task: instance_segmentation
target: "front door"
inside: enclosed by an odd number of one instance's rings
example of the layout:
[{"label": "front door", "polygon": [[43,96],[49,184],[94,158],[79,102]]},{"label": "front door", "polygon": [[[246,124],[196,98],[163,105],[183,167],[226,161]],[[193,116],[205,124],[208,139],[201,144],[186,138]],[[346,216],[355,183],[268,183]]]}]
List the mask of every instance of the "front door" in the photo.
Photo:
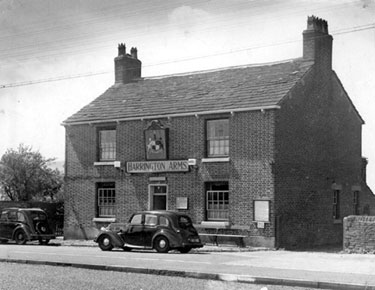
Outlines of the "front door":
[{"label": "front door", "polygon": [[150,206],[150,210],[167,210],[168,208],[167,204],[168,196],[168,190],[167,185],[163,184],[153,184],[149,185],[149,192]]}]

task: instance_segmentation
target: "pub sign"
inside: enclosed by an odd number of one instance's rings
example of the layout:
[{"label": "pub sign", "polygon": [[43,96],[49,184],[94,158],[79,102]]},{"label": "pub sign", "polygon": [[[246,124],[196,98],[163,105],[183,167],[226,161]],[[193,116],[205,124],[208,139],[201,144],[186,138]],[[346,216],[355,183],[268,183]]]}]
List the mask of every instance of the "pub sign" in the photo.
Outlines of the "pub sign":
[{"label": "pub sign", "polygon": [[166,160],[168,157],[168,129],[163,126],[159,121],[153,120],[149,127],[144,131],[145,141],[146,156],[146,160]]}]

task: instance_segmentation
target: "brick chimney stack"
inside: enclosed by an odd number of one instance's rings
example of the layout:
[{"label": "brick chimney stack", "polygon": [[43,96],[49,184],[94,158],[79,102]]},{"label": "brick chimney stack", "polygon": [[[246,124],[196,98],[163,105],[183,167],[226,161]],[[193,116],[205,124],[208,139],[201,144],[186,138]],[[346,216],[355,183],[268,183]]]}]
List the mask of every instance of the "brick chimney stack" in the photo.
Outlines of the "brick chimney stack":
[{"label": "brick chimney stack", "polygon": [[329,70],[332,70],[332,36],[328,34],[328,26],[327,21],[314,16],[309,16],[307,20],[307,29],[303,31],[303,58],[307,60],[313,60],[317,65]]},{"label": "brick chimney stack", "polygon": [[114,58],[115,68],[115,84],[124,84],[136,81],[138,79],[141,77],[141,62],[138,58],[137,48],[131,48],[131,54],[126,54],[126,47],[124,43],[120,43],[118,46],[118,56]]}]

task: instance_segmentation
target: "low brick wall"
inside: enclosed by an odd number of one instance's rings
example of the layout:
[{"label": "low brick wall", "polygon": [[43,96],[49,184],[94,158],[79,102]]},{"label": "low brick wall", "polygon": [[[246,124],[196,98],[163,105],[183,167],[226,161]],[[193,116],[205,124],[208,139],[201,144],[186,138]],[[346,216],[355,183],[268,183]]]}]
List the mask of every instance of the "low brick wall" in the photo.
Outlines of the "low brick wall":
[{"label": "low brick wall", "polygon": [[349,216],[344,219],[343,247],[345,251],[362,253],[366,253],[370,252],[375,253],[375,216]]}]

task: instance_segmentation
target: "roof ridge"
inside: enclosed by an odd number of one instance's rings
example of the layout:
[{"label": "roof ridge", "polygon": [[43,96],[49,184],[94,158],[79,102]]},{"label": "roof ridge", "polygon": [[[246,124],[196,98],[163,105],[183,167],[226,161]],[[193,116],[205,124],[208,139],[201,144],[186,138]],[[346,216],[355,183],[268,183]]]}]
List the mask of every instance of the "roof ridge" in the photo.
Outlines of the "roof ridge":
[{"label": "roof ridge", "polygon": [[[164,75],[153,76],[143,77],[139,79],[141,80],[147,80],[160,79],[173,77],[184,76],[200,74],[216,72],[227,70],[236,69],[246,68],[261,67],[269,66],[288,63],[299,61],[303,61],[303,60],[302,56],[301,58],[294,58],[272,62],[249,64],[232,66],[216,68],[212,69],[193,71],[177,73],[170,74]],[[310,61],[305,61],[308,62]]]}]

